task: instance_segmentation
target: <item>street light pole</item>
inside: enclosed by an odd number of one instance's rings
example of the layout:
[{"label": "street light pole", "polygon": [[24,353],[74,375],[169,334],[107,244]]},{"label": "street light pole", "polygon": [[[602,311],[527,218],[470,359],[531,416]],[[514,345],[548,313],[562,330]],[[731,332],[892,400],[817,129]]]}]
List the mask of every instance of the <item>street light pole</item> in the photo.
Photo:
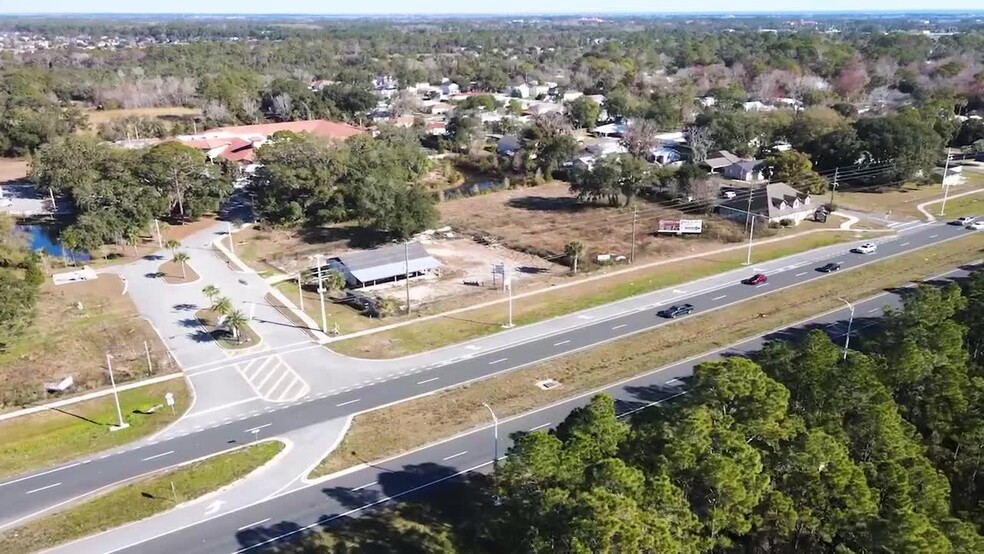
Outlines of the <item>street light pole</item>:
[{"label": "street light pole", "polygon": [[942,201],[941,208],[939,215],[944,217],[945,211],[945,207],[948,195],[949,186],[946,181],[947,174],[950,157],[949,151],[947,151],[942,181],[942,185],[944,189],[944,196]]},{"label": "street light pole", "polygon": [[106,355],[106,360],[111,382],[119,423],[113,430],[126,429],[129,425],[123,420],[120,402],[118,397],[118,393],[116,385],[111,361],[113,356],[107,352]]},{"label": "street light pole", "polygon": [[850,314],[843,352],[843,359],[846,360],[848,352],[850,336],[852,327],[855,310],[854,306],[849,302],[842,298],[837,298],[847,305],[850,310]]},{"label": "street light pole", "polygon": [[405,280],[406,302],[406,314],[409,315],[411,307],[410,304],[410,286],[409,263],[409,241],[405,241]]},{"label": "street light pole", "polygon": [[753,234],[754,220],[754,216],[751,211],[753,191],[752,185],[749,185],[748,194],[748,204],[746,212],[746,218],[749,228],[749,240],[748,245],[745,265],[751,265],[751,260],[750,262],[751,255]]},{"label": "street light pole", "polygon": [[227,233],[229,240],[229,244],[230,252],[234,254],[235,252],[234,247],[234,243],[232,230],[232,226],[231,222],[227,221]]},{"label": "street light pole", "polygon": [[302,313],[304,310],[303,289],[302,284],[302,275],[300,270],[297,276],[298,289],[299,295],[299,306]]},{"label": "street light pole", "polygon": [[327,334],[328,332],[326,313],[324,294],[325,291],[322,276],[322,272],[321,255],[316,255],[318,287],[318,291],[320,302],[320,307],[323,333]]},{"label": "street light pole", "polygon": [[514,326],[513,321],[513,303],[512,298],[511,277],[509,273],[509,267],[504,263],[502,264],[503,272],[503,286],[508,292],[508,323],[503,327],[507,328],[511,328]]},{"label": "street light pole", "polygon": [[489,404],[483,402],[483,406],[487,408],[491,415],[493,420],[494,438],[494,457],[493,462],[497,462],[499,458],[498,455],[498,426],[499,422],[497,416],[489,405]]}]

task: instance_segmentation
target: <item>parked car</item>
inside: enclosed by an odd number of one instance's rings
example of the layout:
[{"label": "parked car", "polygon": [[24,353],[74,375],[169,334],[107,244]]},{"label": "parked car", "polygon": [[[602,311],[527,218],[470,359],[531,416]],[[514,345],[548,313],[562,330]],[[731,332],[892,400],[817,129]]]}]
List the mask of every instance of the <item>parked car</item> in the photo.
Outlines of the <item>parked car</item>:
[{"label": "parked car", "polygon": [[661,317],[671,319],[681,315],[687,315],[693,313],[694,307],[690,304],[683,304],[670,307],[659,312],[657,315]]},{"label": "parked car", "polygon": [[975,221],[977,218],[973,216],[963,216],[965,217],[960,217],[955,220],[950,222],[951,225],[963,226],[967,226]]},{"label": "parked car", "polygon": [[766,283],[769,280],[765,274],[760,273],[752,276],[743,280],[742,283],[748,285],[758,285]]},{"label": "parked car", "polygon": [[832,263],[828,263],[824,265],[817,268],[817,271],[827,273],[833,272],[841,269],[841,264],[834,262]]},{"label": "parked car", "polygon": [[975,230],[980,230],[984,229],[984,221],[974,221],[966,225],[967,230],[968,229]]},{"label": "parked car", "polygon": [[877,248],[877,245],[871,242],[862,244],[854,249],[852,251],[861,254],[870,254],[875,252]]}]

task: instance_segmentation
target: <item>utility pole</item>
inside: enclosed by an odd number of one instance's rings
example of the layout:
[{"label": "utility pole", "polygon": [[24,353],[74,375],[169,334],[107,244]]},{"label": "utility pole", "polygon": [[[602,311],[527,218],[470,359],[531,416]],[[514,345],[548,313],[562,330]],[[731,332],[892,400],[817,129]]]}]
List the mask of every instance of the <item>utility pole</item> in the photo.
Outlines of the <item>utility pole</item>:
[{"label": "utility pole", "polygon": [[634,262],[634,256],[636,245],[636,228],[638,212],[638,207],[634,205],[633,210],[632,226],[631,235],[631,244],[629,262],[632,263]]},{"label": "utility pole", "polygon": [[300,270],[297,275],[297,279],[299,294],[299,306],[302,313],[304,310],[303,289],[302,286],[302,275]]},{"label": "utility pole", "polygon": [[496,415],[492,409],[488,404],[483,402],[483,406],[487,408],[491,415],[493,420],[494,438],[494,455],[493,462],[497,464],[498,458],[498,425],[499,421]]},{"label": "utility pole", "polygon": [[234,254],[235,253],[233,235],[231,222],[227,221],[227,233],[229,240],[229,244],[230,252]]},{"label": "utility pole", "polygon": [[838,182],[839,168],[835,168],[835,172],[831,186],[831,190],[830,203],[833,207],[834,201],[834,195],[836,190],[838,186]]},{"label": "utility pole", "polygon": [[111,384],[115,401],[119,424],[115,427],[111,427],[112,430],[122,430],[130,426],[123,420],[121,408],[118,396],[118,392],[116,387],[114,375],[112,367],[112,361],[113,356],[107,352],[106,357],[107,366],[111,380]]},{"label": "utility pole", "polygon": [[163,241],[160,228],[159,221],[156,217],[154,221],[157,233],[157,239],[159,246],[159,248],[163,248]]},{"label": "utility pole", "polygon": [[513,321],[513,306],[512,297],[511,278],[508,272],[509,270],[506,264],[502,263],[503,271],[503,286],[508,292],[508,323],[502,327],[511,328],[514,326]]},{"label": "utility pole", "polygon": [[753,233],[754,221],[754,217],[751,211],[753,191],[752,185],[749,186],[748,203],[746,213],[746,219],[749,230],[749,239],[746,260],[745,265],[750,265],[751,261],[750,260],[751,256]]},{"label": "utility pole", "polygon": [[855,309],[853,305],[846,300],[842,298],[837,298],[847,305],[850,310],[850,316],[846,335],[845,336],[845,342],[843,350],[843,359],[846,360],[848,352],[849,343],[851,331]]},{"label": "utility pole", "polygon": [[948,167],[950,159],[950,155],[948,150],[946,150],[946,158],[943,175],[942,181],[941,183],[944,190],[944,195],[939,215],[944,217],[945,211],[945,207],[948,195],[949,186],[946,181],[948,171]]},{"label": "utility pole", "polygon": [[148,366],[148,373],[153,375],[153,366],[148,343],[147,341],[144,341],[145,350]]},{"label": "utility pole", "polygon": [[317,269],[318,291],[320,302],[320,306],[322,325],[322,331],[326,334],[328,333],[324,294],[324,288],[322,276],[321,254],[316,256]]},{"label": "utility pole", "polygon": [[406,314],[409,315],[410,313],[410,291],[409,258],[409,241],[405,241],[405,276],[406,298]]},{"label": "utility pole", "polygon": [[52,189],[49,186],[49,195],[52,207],[52,211],[53,213],[57,213],[57,208],[55,200]]}]

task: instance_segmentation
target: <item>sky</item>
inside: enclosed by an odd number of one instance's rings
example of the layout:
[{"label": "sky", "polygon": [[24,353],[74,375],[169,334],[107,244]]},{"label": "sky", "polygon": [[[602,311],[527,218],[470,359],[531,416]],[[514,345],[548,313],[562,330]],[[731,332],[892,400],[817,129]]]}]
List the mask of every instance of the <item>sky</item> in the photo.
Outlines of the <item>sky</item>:
[{"label": "sky", "polygon": [[708,13],[775,12],[779,6],[783,12],[812,11],[822,12],[841,11],[897,11],[984,10],[981,0],[819,0],[787,0],[778,6],[776,0],[704,0],[695,4],[681,3],[669,4],[652,0],[499,0],[489,2],[477,2],[473,0],[373,0],[369,2],[355,2],[348,0],[289,0],[278,2],[266,0],[169,0],[162,2],[138,2],[124,0],[0,0],[0,13],[200,13],[247,14],[270,13],[293,14],[440,14],[463,13],[499,14],[560,13],[642,13],[681,12]]}]

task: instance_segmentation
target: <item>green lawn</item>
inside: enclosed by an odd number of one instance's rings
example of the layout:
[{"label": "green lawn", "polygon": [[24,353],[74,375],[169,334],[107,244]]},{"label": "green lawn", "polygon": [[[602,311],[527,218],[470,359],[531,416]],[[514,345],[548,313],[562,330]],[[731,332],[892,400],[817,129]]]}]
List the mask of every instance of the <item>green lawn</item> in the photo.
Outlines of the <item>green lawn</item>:
[{"label": "green lawn", "polygon": [[[984,216],[984,192],[976,194],[973,194],[948,200],[945,207],[945,215],[942,219],[950,219],[965,216]],[[927,208],[929,212],[935,215],[939,215],[940,203]]]},{"label": "green lawn", "polygon": [[[655,266],[651,268],[587,282],[579,285],[524,298],[514,304],[513,320],[516,325],[528,324],[687,282],[742,267],[747,255],[744,248],[732,251]],[[330,344],[330,348],[344,354],[369,358],[388,358],[421,352],[487,335],[500,331],[507,318],[507,305],[503,304],[400,327],[387,331]],[[753,246],[752,263],[759,263],[846,241],[857,240],[859,236],[855,231],[816,233],[781,241]]]},{"label": "green lawn", "polygon": [[142,480],[122,487],[52,515],[0,534],[0,552],[25,552],[41,550],[152,516],[213,491],[244,477],[276,456],[283,449],[283,443],[270,441],[249,446]]},{"label": "green lawn", "polygon": [[[97,399],[10,420],[0,423],[0,477],[6,477],[35,469],[39,469],[131,442],[160,430],[175,421],[190,405],[189,393],[184,378],[124,391],[119,394],[122,414],[129,427],[118,431],[111,431],[110,427],[119,422],[112,394]],[[175,398],[175,415],[164,404],[164,394],[171,391]],[[152,413],[146,413],[156,405],[163,405]]]}]

